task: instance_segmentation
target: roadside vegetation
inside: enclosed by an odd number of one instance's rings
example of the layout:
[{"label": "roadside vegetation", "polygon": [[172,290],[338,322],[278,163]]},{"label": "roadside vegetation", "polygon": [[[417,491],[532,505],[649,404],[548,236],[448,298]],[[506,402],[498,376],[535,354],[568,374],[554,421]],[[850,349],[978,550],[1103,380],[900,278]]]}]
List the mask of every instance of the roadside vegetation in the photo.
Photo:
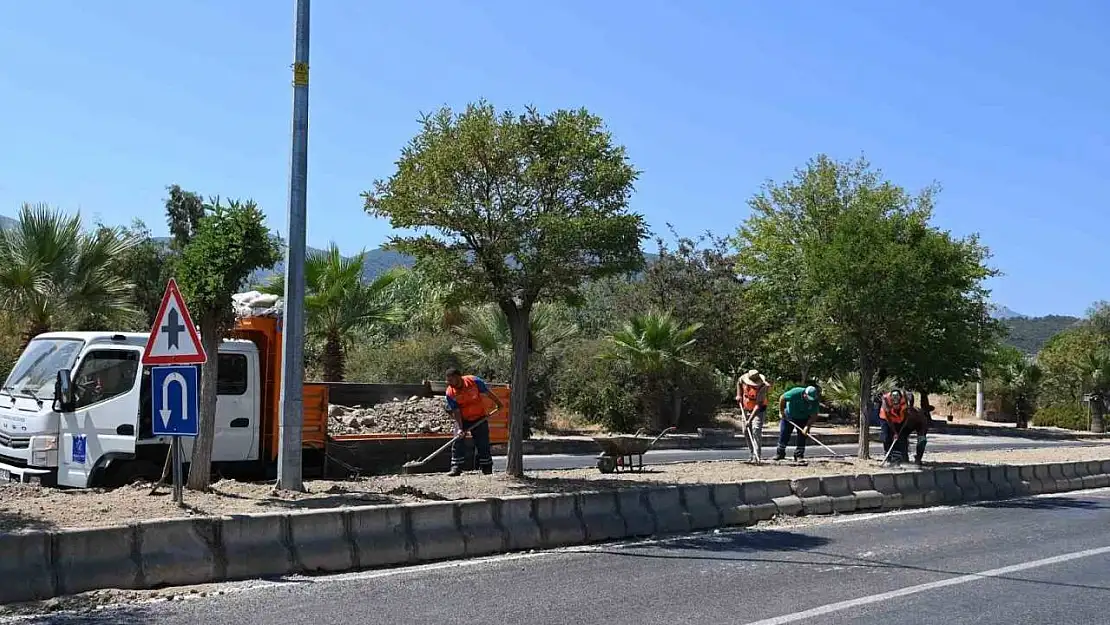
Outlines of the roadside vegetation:
[{"label": "roadside vegetation", "polygon": [[[1000,274],[977,236],[957,237],[932,223],[938,189],[905,189],[862,158],[842,161],[820,154],[757,190],[722,232],[680,237],[669,224],[653,232],[631,205],[639,170],[602,120],[585,110],[508,112],[479,101],[460,111],[443,109],[423,119],[392,172],[368,183],[361,200],[369,218],[385,219],[401,233],[381,248],[344,257],[336,247],[309,253],[306,355],[310,379],[356,382],[420,382],[455,366],[513,386],[512,411],[528,416],[511,427],[509,473],[518,474],[520,441],[534,431],[591,428],[614,430],[714,427],[719,410],[732,406],[737,375],[756,367],[774,380],[769,418],[775,419],[777,395],[796,384],[819,384],[832,419],[856,426],[868,416],[873,397],[898,383],[924,396],[946,394],[960,404],[974,403],[974,382],[981,368],[993,418],[1086,430],[1102,431],[1102,402],[1084,403],[1084,396],[1110,393],[1110,304],[1095,304],[1087,318],[1029,325],[1009,337],[1006,325],[992,318],[985,280]],[[170,185],[163,205],[170,237],[156,238],[140,221],[121,227],[84,223],[78,214],[37,204],[21,207],[14,225],[0,232],[0,365],[6,372],[27,340],[45,330],[101,329],[146,331],[153,318],[167,277],[176,276],[207,338],[230,328],[230,293],[251,288],[281,294],[282,242],[265,228],[261,210],[250,200],[223,201]]]}]

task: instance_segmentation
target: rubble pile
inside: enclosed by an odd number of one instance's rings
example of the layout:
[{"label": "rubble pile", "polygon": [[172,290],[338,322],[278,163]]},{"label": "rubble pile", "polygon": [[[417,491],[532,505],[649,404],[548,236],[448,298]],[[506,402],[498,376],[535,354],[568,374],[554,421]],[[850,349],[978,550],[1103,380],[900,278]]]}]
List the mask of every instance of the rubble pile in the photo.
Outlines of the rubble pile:
[{"label": "rubble pile", "polygon": [[407,399],[381,403],[371,407],[357,408],[333,404],[329,406],[329,433],[335,435],[379,433],[434,433],[451,434],[453,430],[453,420],[445,408],[444,397],[428,398],[414,396]]}]

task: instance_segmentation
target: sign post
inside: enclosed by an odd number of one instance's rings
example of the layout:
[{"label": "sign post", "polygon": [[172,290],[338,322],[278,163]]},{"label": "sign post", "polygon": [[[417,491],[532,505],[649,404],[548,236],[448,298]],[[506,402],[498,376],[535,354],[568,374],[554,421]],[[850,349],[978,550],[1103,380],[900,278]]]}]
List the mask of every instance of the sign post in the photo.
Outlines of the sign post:
[{"label": "sign post", "polygon": [[181,437],[197,438],[199,431],[199,392],[200,368],[207,360],[200,338],[175,281],[172,277],[168,283],[144,352],[142,363],[151,366],[151,394],[154,436],[171,436],[170,452],[172,465],[174,502],[183,505],[183,458]]}]

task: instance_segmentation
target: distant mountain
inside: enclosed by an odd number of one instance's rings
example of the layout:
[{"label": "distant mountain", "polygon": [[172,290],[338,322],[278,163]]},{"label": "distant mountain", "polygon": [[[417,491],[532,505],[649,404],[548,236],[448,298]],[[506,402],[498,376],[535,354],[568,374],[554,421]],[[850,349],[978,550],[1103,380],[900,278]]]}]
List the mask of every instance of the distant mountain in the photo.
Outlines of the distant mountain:
[{"label": "distant mountain", "polygon": [[1019,318],[1026,318],[1026,316],[1016,312],[1004,306],[991,304],[991,315],[995,318],[1001,320],[1005,320]]},{"label": "distant mountain", "polygon": [[1049,315],[1042,317],[1015,317],[1003,320],[1010,333],[1004,341],[1027,354],[1036,354],[1053,336],[1078,324],[1082,320],[1071,316]]}]

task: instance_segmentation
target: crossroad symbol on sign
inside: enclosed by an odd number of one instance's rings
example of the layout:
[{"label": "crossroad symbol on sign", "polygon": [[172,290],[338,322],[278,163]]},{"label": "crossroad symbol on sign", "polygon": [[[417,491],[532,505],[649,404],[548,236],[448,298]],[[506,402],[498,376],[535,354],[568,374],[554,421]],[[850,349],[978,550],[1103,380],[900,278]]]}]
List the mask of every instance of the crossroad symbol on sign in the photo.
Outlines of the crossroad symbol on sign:
[{"label": "crossroad symbol on sign", "polygon": [[175,281],[170,279],[160,306],[143,355],[143,365],[170,365],[203,364],[208,360],[201,343],[200,338]]},{"label": "crossroad symbol on sign", "polygon": [[151,389],[152,407],[157,414],[153,424],[153,435],[158,436],[197,436],[198,432],[199,375],[197,366],[186,365],[184,366],[158,366],[151,369]]}]

